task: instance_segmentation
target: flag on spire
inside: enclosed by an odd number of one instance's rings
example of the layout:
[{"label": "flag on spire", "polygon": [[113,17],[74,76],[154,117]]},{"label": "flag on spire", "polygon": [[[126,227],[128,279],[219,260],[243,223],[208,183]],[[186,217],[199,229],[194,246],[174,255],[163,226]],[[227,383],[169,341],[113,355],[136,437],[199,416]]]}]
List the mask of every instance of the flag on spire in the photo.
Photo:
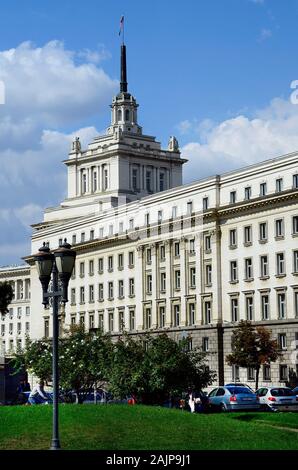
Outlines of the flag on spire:
[{"label": "flag on spire", "polygon": [[124,16],[121,16],[120,22],[119,37],[121,34],[122,31],[123,33],[124,25]]}]

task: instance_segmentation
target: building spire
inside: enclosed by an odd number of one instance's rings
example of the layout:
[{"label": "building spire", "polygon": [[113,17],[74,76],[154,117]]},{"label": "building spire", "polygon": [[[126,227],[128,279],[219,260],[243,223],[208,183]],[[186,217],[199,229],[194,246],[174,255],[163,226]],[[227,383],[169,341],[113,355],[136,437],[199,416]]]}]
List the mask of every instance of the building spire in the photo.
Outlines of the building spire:
[{"label": "building spire", "polygon": [[127,78],[126,59],[126,48],[125,44],[122,44],[121,47],[121,75],[120,88],[120,92],[127,92]]}]

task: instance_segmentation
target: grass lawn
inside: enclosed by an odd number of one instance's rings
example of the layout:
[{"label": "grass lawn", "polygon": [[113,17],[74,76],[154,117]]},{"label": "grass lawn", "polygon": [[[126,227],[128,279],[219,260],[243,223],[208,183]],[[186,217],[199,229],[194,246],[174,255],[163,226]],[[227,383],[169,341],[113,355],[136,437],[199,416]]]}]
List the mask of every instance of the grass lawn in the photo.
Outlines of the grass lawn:
[{"label": "grass lawn", "polygon": [[[234,450],[238,449],[267,450],[298,450],[298,432],[274,428],[273,425],[298,429],[298,413],[228,413],[203,415],[156,407],[117,405],[60,405],[60,423],[61,441],[63,449],[146,450]],[[48,449],[51,438],[51,424],[52,410],[51,406],[13,406],[15,407],[0,407],[0,449]]]}]

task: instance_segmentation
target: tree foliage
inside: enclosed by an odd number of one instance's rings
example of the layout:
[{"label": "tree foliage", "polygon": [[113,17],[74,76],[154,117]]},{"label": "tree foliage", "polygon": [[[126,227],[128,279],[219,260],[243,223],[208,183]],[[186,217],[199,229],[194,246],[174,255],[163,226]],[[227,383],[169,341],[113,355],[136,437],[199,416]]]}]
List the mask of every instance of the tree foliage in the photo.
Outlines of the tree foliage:
[{"label": "tree foliage", "polygon": [[268,329],[262,326],[253,327],[251,322],[242,320],[237,328],[233,331],[232,338],[232,353],[226,356],[226,358],[229,365],[237,365],[241,367],[251,367],[255,369],[256,373],[256,390],[258,387],[259,373],[260,369],[263,364],[269,364],[270,362],[274,362],[283,355],[280,353],[277,341],[271,338],[271,331]]},{"label": "tree foliage", "polygon": [[4,314],[8,312],[8,306],[11,302],[13,297],[13,289],[11,285],[6,281],[4,282],[0,282],[0,311],[3,315]]}]

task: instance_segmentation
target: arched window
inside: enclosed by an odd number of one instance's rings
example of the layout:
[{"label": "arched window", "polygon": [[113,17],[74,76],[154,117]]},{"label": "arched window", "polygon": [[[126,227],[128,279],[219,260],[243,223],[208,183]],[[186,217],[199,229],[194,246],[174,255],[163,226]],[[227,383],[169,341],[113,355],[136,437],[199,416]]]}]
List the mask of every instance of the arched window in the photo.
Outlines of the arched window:
[{"label": "arched window", "polygon": [[125,111],[125,120],[128,121],[130,120],[130,112],[127,108]]},{"label": "arched window", "polygon": [[118,109],[118,122],[122,120],[122,113],[121,109]]}]

